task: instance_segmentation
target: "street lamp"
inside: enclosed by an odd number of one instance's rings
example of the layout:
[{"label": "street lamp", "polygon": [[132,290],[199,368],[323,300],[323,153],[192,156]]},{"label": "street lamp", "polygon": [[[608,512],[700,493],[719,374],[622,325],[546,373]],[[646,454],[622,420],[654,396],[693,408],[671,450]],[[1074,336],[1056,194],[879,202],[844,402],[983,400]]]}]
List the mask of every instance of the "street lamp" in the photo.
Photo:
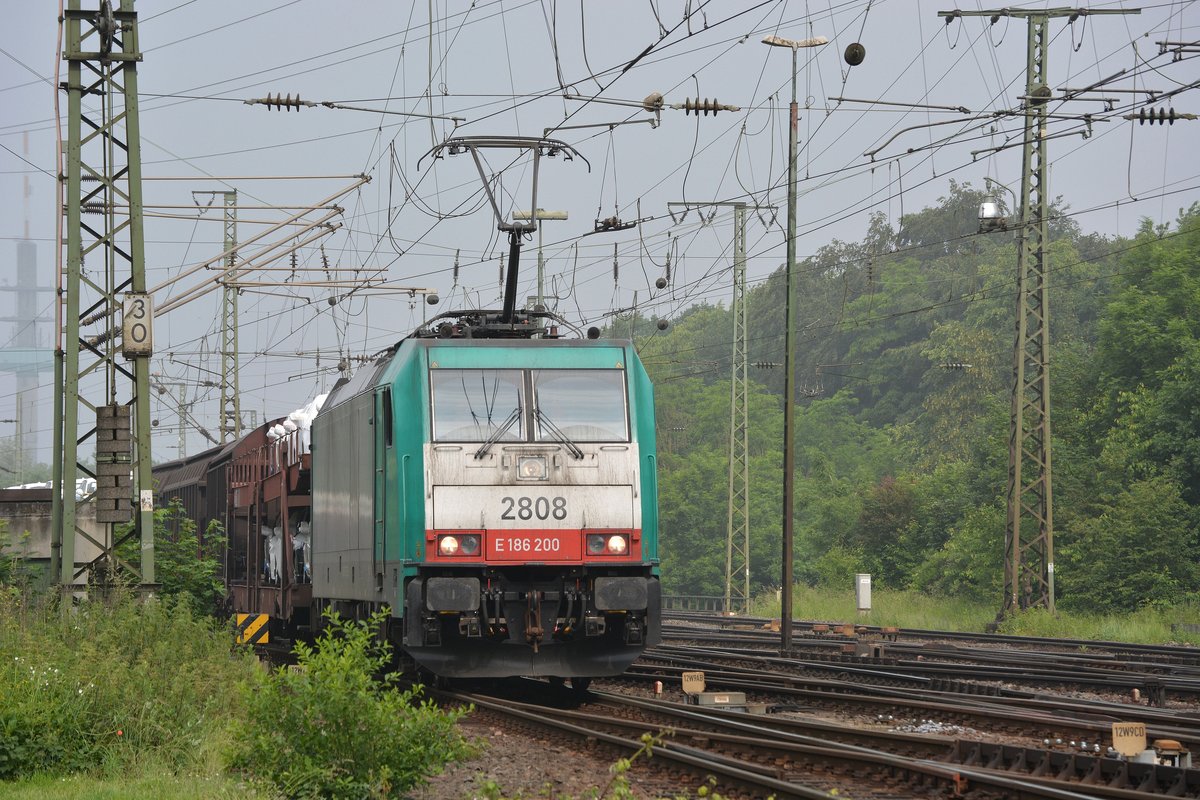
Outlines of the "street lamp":
[{"label": "street lamp", "polygon": [[[542,226],[538,225],[538,232],[537,290],[537,297],[536,304],[545,310],[543,285],[544,275],[544,266],[542,244]],[[539,207],[536,211],[536,220],[568,220],[568,211],[548,211]],[[530,211],[515,210],[512,215],[515,220],[530,220]]]},{"label": "street lamp", "polygon": [[794,494],[793,481],[795,462],[794,427],[795,399],[795,365],[796,327],[793,320],[796,262],[796,222],[798,126],[797,85],[797,53],[798,49],[820,46],[829,42],[824,36],[800,40],[791,40],[772,35],[764,38],[763,43],[771,46],[791,48],[792,54],[792,69],[790,115],[788,183],[788,218],[785,315],[785,405],[784,428],[785,446],[783,488],[783,554],[781,598],[781,650],[786,655],[792,647],[792,603],[794,544],[793,511]]}]

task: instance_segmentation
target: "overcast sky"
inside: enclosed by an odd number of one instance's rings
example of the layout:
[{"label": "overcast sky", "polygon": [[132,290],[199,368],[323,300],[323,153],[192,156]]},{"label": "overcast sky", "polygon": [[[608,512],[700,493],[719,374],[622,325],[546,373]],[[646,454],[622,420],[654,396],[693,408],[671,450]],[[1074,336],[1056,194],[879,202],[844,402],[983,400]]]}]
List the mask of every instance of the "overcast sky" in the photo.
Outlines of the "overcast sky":
[{"label": "overcast sky", "polygon": [[[541,136],[547,127],[583,157],[542,161],[537,205],[570,217],[543,224],[548,302],[577,325],[602,324],[637,300],[640,312],[669,317],[697,302],[729,302],[732,227],[729,208],[699,210],[708,201],[740,201],[778,208],[755,215],[748,230],[749,279],[760,280],[783,262],[791,51],[761,44],[764,35],[829,38],[828,46],[799,51],[800,143],[799,255],[805,257],[833,239],[860,240],[873,211],[891,220],[937,201],[953,180],[981,187],[985,174],[1020,190],[1020,148],[986,151],[1020,142],[1021,119],[991,113],[1018,108],[1025,86],[1026,22],[1019,19],[964,18],[946,25],[938,10],[993,8],[964,0],[773,0],[769,2],[502,0],[402,2],[166,0],[137,3],[144,60],[138,67],[144,172],[145,184],[148,283],[160,285],[222,250],[221,200],[203,192],[238,191],[239,240],[247,240],[294,212],[350,187],[359,173],[371,180],[338,200],[337,230],[297,251],[293,278],[289,256],[247,280],[291,284],[306,278],[305,267],[370,271],[394,285],[436,290],[442,302],[433,310],[416,297],[292,286],[248,287],[240,299],[243,409],[264,418],[288,413],[331,384],[340,358],[372,353],[404,336],[428,314],[453,306],[498,306],[500,257],[507,250],[470,155],[421,158],[449,136]],[[1127,71],[1089,99],[1052,103],[1051,162],[1051,195],[1061,195],[1084,230],[1129,236],[1143,217],[1167,223],[1200,196],[1197,122],[1151,127],[1120,119],[1147,96],[1114,89],[1172,91],[1200,78],[1192,61],[1161,54],[1157,41],[1195,41],[1200,11],[1193,0],[1142,3],[1142,14],[1053,20],[1048,72],[1051,88],[1082,87]],[[16,243],[30,231],[46,286],[54,282],[56,3],[7,3],[8,36],[0,47],[0,241],[0,283],[15,283]],[[220,370],[219,293],[212,292],[157,319],[154,370],[184,384],[195,419],[217,430],[217,390],[196,386]],[[503,213],[529,207],[532,171],[513,151],[488,151],[485,158]],[[700,97],[740,108],[700,117],[667,108],[653,127],[653,115],[628,104],[658,91],[669,105]],[[270,93],[356,106],[370,111],[311,108],[283,112],[241,102]],[[156,404],[155,458],[174,457],[179,419],[172,403]],[[524,249],[519,298],[535,294],[537,236]],[[45,373],[39,459],[50,461],[50,372]],[[0,419],[13,417],[15,378],[0,374]],[[637,227],[591,235],[597,220],[615,216]],[[866,46],[866,61],[851,69],[842,54],[855,40]],[[198,282],[198,274],[156,294],[160,306]],[[1193,90],[1162,103],[1188,113],[1198,111]],[[671,251],[671,286],[653,289]],[[0,292],[0,317],[14,313],[12,295]],[[189,454],[206,445],[194,431],[186,437]],[[1090,138],[1079,136],[1085,112],[1094,115]],[[684,200],[696,206],[685,216],[666,204]],[[297,240],[280,233],[261,241],[289,246]],[[3,323],[0,340],[10,345],[17,326]],[[1017,8],[1061,7],[1044,2],[1008,4]],[[1091,9],[1135,8],[1110,1]]]}]

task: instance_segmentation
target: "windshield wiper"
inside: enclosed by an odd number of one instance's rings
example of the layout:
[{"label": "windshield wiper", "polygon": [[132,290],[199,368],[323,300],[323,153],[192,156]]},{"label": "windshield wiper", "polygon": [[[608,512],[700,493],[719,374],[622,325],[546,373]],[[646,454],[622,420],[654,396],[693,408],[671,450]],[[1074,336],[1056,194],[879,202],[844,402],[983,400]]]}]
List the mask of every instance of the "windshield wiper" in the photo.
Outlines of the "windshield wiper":
[{"label": "windshield wiper", "polygon": [[522,414],[522,409],[519,404],[509,416],[482,444],[478,450],[474,453],[474,459],[480,459],[484,457],[492,446],[515,424]]},{"label": "windshield wiper", "polygon": [[535,418],[542,424],[555,440],[564,446],[576,460],[582,459],[584,455],[583,451],[559,428],[539,409],[535,409],[534,414]]}]

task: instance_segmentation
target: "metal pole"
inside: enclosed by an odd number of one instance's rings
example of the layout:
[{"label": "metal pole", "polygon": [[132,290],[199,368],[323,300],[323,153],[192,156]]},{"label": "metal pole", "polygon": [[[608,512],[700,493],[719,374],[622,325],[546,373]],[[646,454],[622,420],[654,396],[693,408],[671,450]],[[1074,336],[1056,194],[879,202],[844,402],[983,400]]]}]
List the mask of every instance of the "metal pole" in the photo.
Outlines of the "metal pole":
[{"label": "metal pole", "polygon": [[224,191],[224,251],[227,255],[225,272],[226,284],[223,289],[222,360],[220,436],[222,443],[241,438],[242,430],[240,407],[238,336],[238,288],[232,284],[237,276],[236,260],[237,236],[237,191]]},{"label": "metal pole", "polygon": [[796,256],[796,226],[798,134],[797,77],[797,48],[792,47],[792,70],[789,139],[787,258],[786,275],[785,324],[785,389],[784,434],[785,443],[783,489],[782,576],[781,597],[781,650],[786,654],[791,650],[793,633],[792,618],[792,594],[794,575],[794,534],[793,519],[795,450],[794,439],[796,326],[794,321]]},{"label": "metal pole", "polygon": [[1017,312],[1010,422],[1005,543],[1005,586],[1000,617],[1035,606],[1055,611],[1052,479],[1049,374],[1049,309],[1047,285],[1047,260],[1049,200],[1047,148],[1047,104],[1054,95],[1046,76],[1050,18],[1090,15],[1140,14],[1140,9],[1049,8],[1044,10],[1004,8],[988,10],[938,12],[940,17],[990,16],[994,25],[1000,17],[1027,18],[1027,61],[1017,277]]},{"label": "metal pole", "polygon": [[[129,404],[133,407],[132,461],[137,493],[135,511],[140,549],[140,590],[144,593],[152,592],[157,586],[155,559],[152,443],[150,414],[151,394],[149,377],[151,356],[147,353],[126,358],[134,364],[133,396]],[[129,201],[130,288],[136,293],[146,293],[143,200],[141,183],[140,124],[136,61],[131,61],[124,68],[124,104],[128,158],[127,188]],[[136,23],[125,31],[126,46],[140,55]],[[134,0],[121,0],[122,11],[133,12]]]},{"label": "metal pole", "polygon": [[536,305],[540,308],[544,309],[544,292],[543,288],[544,276],[543,243],[543,226],[539,225],[538,230],[537,278],[537,294]]},{"label": "metal pole", "polygon": [[747,325],[745,228],[746,204],[737,202],[734,206],[734,283],[731,309],[733,321],[733,352],[732,356],[728,485],[729,495],[724,609],[726,613],[748,613],[750,594],[748,424],[746,329]]},{"label": "metal pole", "polygon": [[[102,3],[99,12],[80,9],[80,0],[71,0],[64,12],[65,39],[63,57],[68,63],[68,132],[63,169],[66,262],[60,285],[67,295],[60,299],[59,356],[56,360],[55,438],[61,447],[55,451],[53,511],[54,539],[58,552],[56,581],[67,603],[75,590],[77,525],[75,482],[80,474],[96,478],[95,519],[99,531],[87,537],[101,552],[80,570],[104,586],[115,567],[134,573],[144,591],[154,589],[153,496],[149,409],[149,362],[152,351],[152,302],[146,290],[136,65],[141,59],[133,0],[122,0],[118,11]],[[140,541],[137,565],[118,556],[119,544],[135,537]],[[84,225],[80,213],[98,205],[103,209],[100,221]],[[95,462],[92,466],[79,459],[83,445],[95,446]],[[121,534],[112,526],[134,521],[133,531]],[[83,96],[96,97],[99,109],[83,104]],[[117,209],[128,207],[128,218],[118,217]],[[84,254],[92,261],[85,275]]]},{"label": "metal pole", "polygon": [[[60,569],[57,577],[59,589],[65,596],[64,608],[70,608],[75,569],[76,521],[75,483],[78,469],[79,353],[80,279],[82,272],[82,238],[80,234],[82,170],[81,147],[83,82],[81,59],[69,59],[67,86],[68,108],[66,164],[66,227],[67,231],[66,276],[62,283],[66,293],[61,330],[57,334],[60,338],[61,357],[59,361],[56,406],[56,425],[60,446],[55,452],[52,516],[58,527],[54,534],[59,545]],[[65,52],[74,53],[81,49],[81,21],[69,18],[66,24]],[[78,0],[71,0],[70,11],[78,11]]]},{"label": "metal pole", "polygon": [[728,450],[728,505],[724,600],[723,608],[726,613],[746,612],[749,606],[750,594],[750,552],[748,410],[748,380],[747,337],[748,309],[746,287],[746,210],[774,210],[774,206],[749,205],[744,202],[716,201],[695,203],[671,201],[667,204],[669,209],[681,206],[686,210],[696,206],[731,207],[734,211],[733,274],[733,295],[730,308],[733,322],[731,370],[730,432]]}]

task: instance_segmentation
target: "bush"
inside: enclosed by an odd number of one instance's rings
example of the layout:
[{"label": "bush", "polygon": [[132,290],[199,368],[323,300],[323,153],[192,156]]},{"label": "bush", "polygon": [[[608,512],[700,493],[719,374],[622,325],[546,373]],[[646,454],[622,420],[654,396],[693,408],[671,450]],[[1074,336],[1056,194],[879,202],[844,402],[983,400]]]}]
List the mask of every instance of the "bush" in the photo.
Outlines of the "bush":
[{"label": "bush", "polygon": [[54,604],[43,607],[28,604],[17,591],[0,589],[0,678],[0,780],[13,780],[40,773],[61,774],[94,769],[115,774],[151,761],[171,770],[193,769],[206,764],[213,749],[225,739],[235,709],[236,687],[254,673],[253,663],[242,654],[231,654],[228,631],[194,614],[188,602],[149,600],[140,603],[121,595],[107,602],[89,601],[62,614]]},{"label": "bush", "polygon": [[288,797],[355,798],[397,797],[439,771],[447,763],[470,753],[455,724],[465,711],[441,712],[428,700],[420,700],[420,689],[398,691],[394,674],[375,677],[390,661],[390,647],[375,638],[385,611],[364,622],[343,621],[336,613],[326,613],[328,624],[314,646],[296,644],[297,667],[279,669],[259,681],[247,695],[248,720],[239,733],[233,766],[269,783]]},{"label": "bush", "polygon": [[[162,595],[174,598],[185,597],[200,611],[220,616],[225,595],[222,577],[222,564],[219,558],[225,547],[224,531],[216,519],[210,522],[202,541],[194,520],[190,519],[179,498],[172,498],[168,505],[154,510],[155,577]],[[128,537],[117,549],[119,556],[130,564],[140,564],[140,540],[133,533],[133,523],[117,531],[118,537]]]}]

